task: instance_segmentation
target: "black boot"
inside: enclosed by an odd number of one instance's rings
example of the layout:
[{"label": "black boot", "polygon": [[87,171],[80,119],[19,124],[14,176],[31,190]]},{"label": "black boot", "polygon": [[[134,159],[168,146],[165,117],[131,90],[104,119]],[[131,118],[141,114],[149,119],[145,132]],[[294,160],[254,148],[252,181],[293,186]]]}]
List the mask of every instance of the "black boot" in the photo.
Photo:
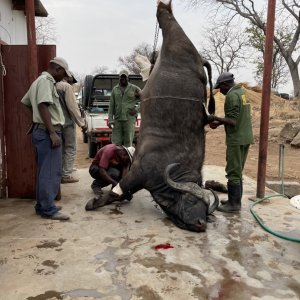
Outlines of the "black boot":
[{"label": "black boot", "polygon": [[221,205],[216,209],[222,212],[226,212],[230,213],[233,212],[237,212],[241,210],[241,197],[242,193],[241,190],[241,185],[233,185],[228,183],[227,185],[228,189],[228,201],[224,204]]},{"label": "black boot", "polygon": [[[241,190],[240,188],[241,194],[241,199],[243,195],[243,181],[241,178],[240,182]],[[228,199],[223,199],[221,200],[220,201],[221,204],[226,204],[228,201]]]}]

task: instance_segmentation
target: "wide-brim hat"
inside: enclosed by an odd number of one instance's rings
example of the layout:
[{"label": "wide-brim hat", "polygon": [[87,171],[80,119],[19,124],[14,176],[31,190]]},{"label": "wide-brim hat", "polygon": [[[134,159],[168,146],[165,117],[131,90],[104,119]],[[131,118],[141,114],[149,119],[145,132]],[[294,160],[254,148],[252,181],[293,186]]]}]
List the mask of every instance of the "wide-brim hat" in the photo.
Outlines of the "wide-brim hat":
[{"label": "wide-brim hat", "polygon": [[122,146],[126,151],[130,159],[131,163],[132,163],[133,159],[134,151],[135,153],[135,148],[131,146],[132,147],[128,147]]},{"label": "wide-brim hat", "polygon": [[64,58],[60,57],[55,57],[49,61],[58,65],[63,68],[64,68],[64,69],[66,73],[69,77],[72,77],[72,75],[69,69],[68,63],[67,62]]}]

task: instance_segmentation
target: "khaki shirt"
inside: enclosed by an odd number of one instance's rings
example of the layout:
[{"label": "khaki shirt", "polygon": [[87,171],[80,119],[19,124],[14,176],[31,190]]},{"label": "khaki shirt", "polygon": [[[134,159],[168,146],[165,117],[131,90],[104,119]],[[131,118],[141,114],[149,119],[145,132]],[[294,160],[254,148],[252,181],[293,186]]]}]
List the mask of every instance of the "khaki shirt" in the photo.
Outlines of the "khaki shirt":
[{"label": "khaki shirt", "polygon": [[64,97],[60,100],[64,101],[66,110],[65,115],[66,122],[65,127],[67,124],[67,117],[72,123],[67,125],[71,125],[74,121],[79,127],[81,127],[85,126],[85,122],[81,115],[78,105],[76,101],[75,95],[72,87],[69,83],[65,81],[61,81],[56,84],[56,87],[58,91],[62,91]]},{"label": "khaki shirt", "polygon": [[55,79],[47,72],[43,72],[32,84],[27,92],[22,99],[21,102],[28,107],[32,107],[33,117],[33,123],[39,123],[43,124],[44,123],[40,115],[38,107],[39,103],[45,103],[49,104],[48,108],[51,118],[52,125],[63,125],[65,121],[62,109],[59,102],[59,96],[55,87]]}]

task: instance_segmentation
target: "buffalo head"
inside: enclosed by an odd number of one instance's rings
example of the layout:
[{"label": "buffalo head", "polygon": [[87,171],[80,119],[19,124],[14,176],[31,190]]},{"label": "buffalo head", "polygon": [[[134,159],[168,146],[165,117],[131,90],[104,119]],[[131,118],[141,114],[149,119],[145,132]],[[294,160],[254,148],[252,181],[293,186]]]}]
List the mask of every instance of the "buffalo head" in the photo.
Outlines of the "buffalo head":
[{"label": "buffalo head", "polygon": [[165,170],[165,180],[168,186],[169,186],[175,190],[173,198],[168,201],[168,199],[159,197],[154,198],[174,224],[180,228],[192,231],[201,232],[206,230],[208,216],[218,207],[219,201],[218,196],[211,190],[215,199],[212,205],[210,205],[210,200],[206,192],[197,184],[193,182],[175,182],[170,177],[170,170],[180,165],[178,163],[174,163],[167,166]]}]

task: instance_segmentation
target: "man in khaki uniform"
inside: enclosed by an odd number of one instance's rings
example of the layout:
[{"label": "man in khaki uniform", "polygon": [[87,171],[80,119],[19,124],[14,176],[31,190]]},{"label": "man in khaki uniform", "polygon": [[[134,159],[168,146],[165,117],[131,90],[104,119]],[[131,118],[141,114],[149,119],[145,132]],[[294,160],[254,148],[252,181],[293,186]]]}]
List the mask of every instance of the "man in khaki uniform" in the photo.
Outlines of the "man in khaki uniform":
[{"label": "man in khaki uniform", "polygon": [[139,94],[141,90],[139,87],[128,82],[128,73],[125,69],[119,73],[119,83],[113,89],[111,94],[108,115],[109,113],[109,120],[108,125],[112,130],[112,143],[120,145],[124,145],[126,147],[131,147],[133,141],[135,129],[135,125],[137,116],[137,111],[136,106],[139,98]]},{"label": "man in khaki uniform", "polygon": [[49,218],[55,220],[68,220],[70,217],[58,211],[62,208],[57,206],[54,202],[59,190],[61,179],[61,166],[62,162],[61,137],[62,127],[65,121],[65,119],[59,101],[59,97],[55,86],[56,82],[60,81],[66,76],[71,76],[67,62],[62,58],[56,57],[50,61],[47,71],[43,72],[32,84],[27,92],[21,101],[24,105],[32,110],[33,123],[32,136],[32,143],[35,145],[37,166],[36,193],[36,202],[35,209],[37,214],[44,218]]},{"label": "man in khaki uniform", "polygon": [[74,166],[74,162],[76,157],[76,123],[84,131],[87,129],[85,121],[82,117],[76,100],[72,85],[77,82],[73,74],[71,75],[73,76],[64,78],[64,80],[57,83],[56,86],[59,96],[60,103],[64,114],[65,120],[62,133],[62,176],[61,183],[72,183],[77,182],[80,180],[73,177],[72,174]]}]

